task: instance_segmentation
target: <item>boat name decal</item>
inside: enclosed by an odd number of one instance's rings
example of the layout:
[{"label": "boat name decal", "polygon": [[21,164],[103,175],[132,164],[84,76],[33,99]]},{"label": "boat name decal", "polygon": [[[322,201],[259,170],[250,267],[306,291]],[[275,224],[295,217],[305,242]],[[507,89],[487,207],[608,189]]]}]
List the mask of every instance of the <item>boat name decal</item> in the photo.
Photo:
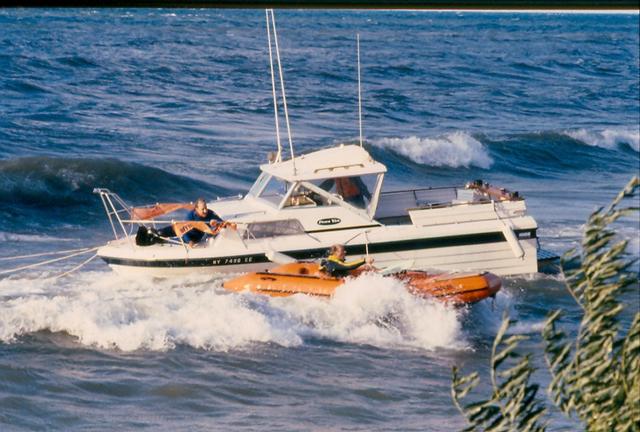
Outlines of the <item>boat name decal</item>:
[{"label": "boat name decal", "polygon": [[318,220],[317,223],[319,225],[333,225],[338,224],[342,221],[340,220],[342,219],[333,217],[334,218],[326,218]]}]

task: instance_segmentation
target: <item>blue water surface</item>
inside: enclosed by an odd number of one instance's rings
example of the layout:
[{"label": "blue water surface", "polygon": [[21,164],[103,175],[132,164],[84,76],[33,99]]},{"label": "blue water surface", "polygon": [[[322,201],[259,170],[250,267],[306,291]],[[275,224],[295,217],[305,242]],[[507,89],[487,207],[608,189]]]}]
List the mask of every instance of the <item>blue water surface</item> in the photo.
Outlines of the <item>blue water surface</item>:
[{"label": "blue water surface", "polygon": [[[520,321],[514,330],[533,337],[522,348],[534,352],[535,365],[544,370],[539,334],[547,312],[560,306],[568,310],[564,323],[574,329],[580,313],[558,277],[508,278],[495,306],[479,305],[470,310],[454,310],[402,297],[389,281],[373,281],[375,296],[355,283],[343,297],[328,303],[312,299],[267,299],[221,292],[219,280],[125,281],[95,260],[66,279],[46,279],[67,267],[58,263],[0,280],[0,430],[102,430],[148,428],[163,430],[453,430],[465,427],[450,398],[451,365],[482,372],[480,391],[488,394],[487,368],[492,342],[504,309]],[[511,13],[281,10],[276,13],[293,140],[298,154],[358,139],[355,35],[360,33],[365,147],[389,168],[387,188],[452,185],[479,178],[521,192],[538,224],[543,246],[561,253],[579,242],[583,222],[592,210],[609,202],[639,168],[639,14]],[[0,9],[0,257],[101,244],[111,239],[111,231],[93,187],[108,187],[134,205],[245,193],[276,144],[264,10],[64,9]],[[629,253],[640,256],[637,218],[620,225],[620,232],[630,238]],[[550,407],[553,430],[574,430],[576,425]],[[15,266],[15,261],[0,261],[0,271]],[[638,296],[630,296],[630,310],[638,310]],[[542,370],[535,377],[544,385],[550,379]]]}]

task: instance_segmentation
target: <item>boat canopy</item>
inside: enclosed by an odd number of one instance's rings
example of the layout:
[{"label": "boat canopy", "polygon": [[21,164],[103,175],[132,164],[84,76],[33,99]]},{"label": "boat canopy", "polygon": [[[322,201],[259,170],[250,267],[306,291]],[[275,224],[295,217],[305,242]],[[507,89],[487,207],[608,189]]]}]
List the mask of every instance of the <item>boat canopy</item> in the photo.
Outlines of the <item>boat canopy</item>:
[{"label": "boat canopy", "polygon": [[357,145],[339,145],[339,146],[321,150],[304,155],[295,157],[295,171],[294,167],[294,160],[289,160],[261,165],[261,170],[266,173],[289,182],[318,180],[343,177],[350,177],[385,173],[388,169],[382,164],[375,161],[365,149]]}]

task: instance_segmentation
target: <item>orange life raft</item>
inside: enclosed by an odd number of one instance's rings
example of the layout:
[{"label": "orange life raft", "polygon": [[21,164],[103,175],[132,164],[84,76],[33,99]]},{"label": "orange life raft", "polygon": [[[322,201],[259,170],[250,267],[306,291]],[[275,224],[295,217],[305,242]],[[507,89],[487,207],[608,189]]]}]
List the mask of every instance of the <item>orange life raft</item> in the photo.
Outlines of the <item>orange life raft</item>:
[{"label": "orange life raft", "polygon": [[[319,265],[315,263],[291,263],[276,267],[270,271],[251,273],[232,279],[224,283],[224,288],[233,292],[247,291],[279,297],[301,294],[329,297],[344,283],[344,279],[323,276],[319,270]],[[446,302],[458,304],[465,304],[474,303],[495,295],[501,289],[501,281],[499,277],[489,272],[470,274],[447,273],[441,274],[430,274],[426,272],[413,270],[394,273],[388,276],[405,282],[409,290],[416,295],[434,298]],[[356,276],[362,272],[355,271],[352,276]]]}]

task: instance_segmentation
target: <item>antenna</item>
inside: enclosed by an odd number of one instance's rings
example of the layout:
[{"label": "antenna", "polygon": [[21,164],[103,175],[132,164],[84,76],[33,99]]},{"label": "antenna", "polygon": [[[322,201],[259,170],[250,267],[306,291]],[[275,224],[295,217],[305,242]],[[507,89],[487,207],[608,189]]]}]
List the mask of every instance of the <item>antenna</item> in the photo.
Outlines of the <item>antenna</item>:
[{"label": "antenna", "polygon": [[268,10],[271,16],[271,20],[272,28],[274,36],[275,48],[277,62],[280,81],[281,91],[283,102],[283,107],[284,111],[289,143],[294,175],[296,174],[296,170],[295,159],[292,140],[287,106],[283,75],[280,57],[278,41],[275,18],[274,13],[272,8]]},{"label": "antenna", "polygon": [[269,11],[265,9],[267,28],[268,42],[270,66],[272,89],[273,100],[274,110],[274,117],[276,130],[277,146],[278,150],[274,162],[281,162],[281,155],[282,151],[280,135],[278,113],[275,78],[273,63],[273,59],[271,39],[270,21],[269,16]]},{"label": "antenna", "polygon": [[359,125],[359,133],[360,147],[363,147],[363,137],[362,116],[362,108],[361,85],[361,79],[360,56],[360,42],[359,33],[357,33],[357,61],[358,95],[358,103]]}]

